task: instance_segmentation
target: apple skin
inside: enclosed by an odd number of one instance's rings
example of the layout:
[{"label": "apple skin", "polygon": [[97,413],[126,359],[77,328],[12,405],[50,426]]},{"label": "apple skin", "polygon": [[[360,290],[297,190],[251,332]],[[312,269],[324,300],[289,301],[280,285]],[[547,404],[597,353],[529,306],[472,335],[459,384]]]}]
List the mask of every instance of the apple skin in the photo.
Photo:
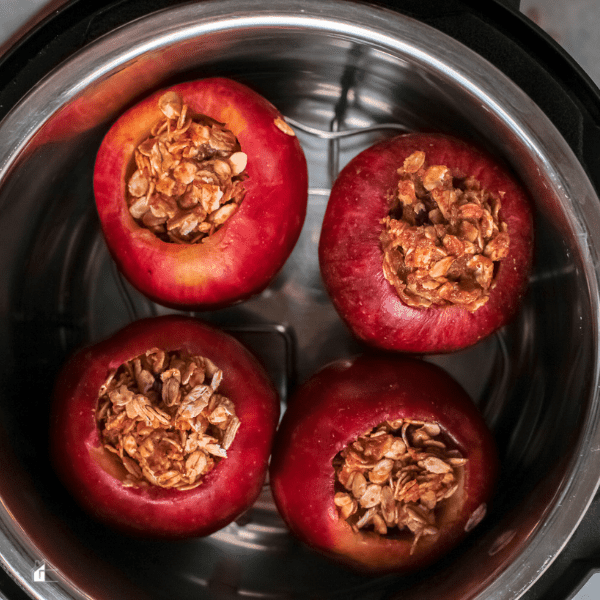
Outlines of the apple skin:
[{"label": "apple skin", "polygon": [[[277,508],[290,529],[301,541],[327,556],[360,572],[372,575],[409,572],[429,565],[455,547],[466,535],[464,528],[472,513],[492,496],[498,473],[498,456],[494,440],[478,410],[461,386],[439,367],[419,359],[397,355],[379,356],[365,355],[346,360],[339,360],[324,367],[299,388],[284,415],[276,437],[270,469],[270,483]],[[440,533],[436,536],[421,538],[411,556],[411,540],[385,538],[368,531],[355,534],[346,522],[338,518],[334,500],[334,470],[332,461],[339,452],[366,431],[388,419],[407,418],[437,422],[468,461],[464,468],[463,489],[451,511],[442,517]]]},{"label": "apple skin", "polygon": [[[123,114],[110,129],[103,140],[96,158],[93,183],[97,209],[107,246],[119,269],[132,285],[153,301],[168,307],[198,310],[211,310],[240,302],[262,291],[280,270],[297,242],[305,218],[308,195],[308,178],[306,160],[297,138],[286,134],[276,126],[275,121],[283,118],[277,109],[260,95],[242,84],[223,78],[212,78],[179,84],[157,92]],[[126,200],[127,178],[130,172],[134,150],[148,135],[153,125],[164,118],[157,104],[158,98],[168,90],[178,93],[194,112],[206,115],[223,123],[235,134],[248,158],[245,197],[236,213],[216,232],[200,244],[178,244],[161,241],[153,233],[137,224],[129,212]]]},{"label": "apple skin", "polygon": [[[401,135],[374,145],[357,155],[340,173],[334,184],[324,218],[319,247],[319,260],[324,285],[338,313],[356,337],[371,345],[388,350],[421,354],[453,352],[475,344],[509,322],[518,310],[525,292],[532,266],[533,242],[533,220],[531,203],[525,191],[512,175],[487,153],[461,140],[441,134],[415,134]],[[382,229],[381,220],[387,216],[390,207],[389,198],[398,182],[397,170],[406,158],[416,150],[424,150],[429,165],[444,165],[476,177],[485,189],[496,194],[503,192],[500,216],[507,223],[510,240],[509,254],[499,264],[487,303],[473,312],[457,306],[420,308],[410,307],[399,298],[394,288],[384,277],[382,266],[383,255],[379,239]]]},{"label": "apple skin", "polygon": [[[50,443],[52,460],[58,475],[75,499],[95,518],[124,533],[153,538],[181,538],[207,535],[224,527],[252,505],[260,493],[266,477],[268,461],[280,411],[278,395],[260,363],[234,338],[195,319],[177,316],[165,316],[134,322],[106,340],[75,353],[61,371],[55,387],[51,417]],[[149,486],[137,488],[122,486],[121,479],[125,470],[102,447],[95,416],[99,390],[110,370],[154,347],[170,350],[182,349],[211,359],[224,373],[220,391],[234,402],[241,425],[225,459],[205,476],[200,486],[186,491]]]}]

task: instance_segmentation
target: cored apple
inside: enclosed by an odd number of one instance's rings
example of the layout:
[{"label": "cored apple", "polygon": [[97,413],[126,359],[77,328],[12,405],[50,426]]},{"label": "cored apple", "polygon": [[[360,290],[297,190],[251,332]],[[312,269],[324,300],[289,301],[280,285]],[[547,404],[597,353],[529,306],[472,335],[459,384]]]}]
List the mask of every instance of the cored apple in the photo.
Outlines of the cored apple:
[{"label": "cored apple", "polygon": [[498,468],[498,456],[493,438],[478,410],[461,386],[441,368],[419,359],[396,355],[364,356],[332,363],[322,369],[301,386],[290,402],[277,433],[270,470],[270,483],[278,510],[293,533],[312,548],[344,564],[371,575],[406,572],[429,565],[455,547],[483,518],[494,489]]},{"label": "cored apple", "polygon": [[305,219],[308,191],[307,164],[298,140],[277,109],[263,97],[242,84],[223,78],[213,78],[179,84],[151,95],[123,114],[110,129],[103,140],[96,159],[94,174],[94,192],[99,216],[106,243],[118,267],[130,283],[149,298],[165,306],[203,310],[218,308],[240,302],[262,291],[279,271],[294,247]]},{"label": "cored apple", "polygon": [[510,172],[488,153],[464,141],[443,134],[403,134],[374,145],[356,156],[341,172],[334,184],[324,218],[319,248],[319,258],[324,284],[340,316],[359,339],[383,349],[416,353],[450,352],[470,346],[491,334],[510,321],[518,310],[526,289],[531,269],[533,245],[533,222],[531,202],[525,190]]},{"label": "cored apple", "polygon": [[192,318],[168,316],[134,322],[108,339],[78,352],[64,366],[55,388],[50,431],[52,459],[58,474],[75,499],[94,517],[123,532],[156,538],[176,538],[207,535],[225,526],[252,505],[262,489],[279,413],[278,395],[261,365],[239,342],[227,334]]}]

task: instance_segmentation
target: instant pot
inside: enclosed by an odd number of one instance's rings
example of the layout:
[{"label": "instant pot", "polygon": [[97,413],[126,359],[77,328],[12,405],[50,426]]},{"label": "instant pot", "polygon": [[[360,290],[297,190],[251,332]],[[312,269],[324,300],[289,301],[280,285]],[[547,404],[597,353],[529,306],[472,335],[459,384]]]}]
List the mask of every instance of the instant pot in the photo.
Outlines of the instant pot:
[{"label": "instant pot", "polygon": [[[518,11],[518,2],[469,0],[373,2],[342,0],[227,0],[196,2],[145,0],[113,2],[66,2],[0,58],[0,270],[4,282],[0,289],[0,527],[1,595],[7,599],[82,599],[295,598],[494,600],[565,600],[597,566],[600,549],[600,502],[594,500],[600,479],[600,400],[598,395],[600,203],[600,99],[598,91],[573,61]],[[83,513],[59,484],[47,459],[48,405],[55,376],[67,356],[80,345],[99,340],[134,319],[169,312],[135,292],[115,269],[100,232],[91,188],[95,153],[110,124],[126,109],[152,91],[176,82],[215,75],[237,79],[270,99],[291,122],[307,156],[310,180],[309,210],[301,238],[281,273],[263,293],[241,305],[198,315],[240,338],[267,366],[284,404],[296,385],[329,361],[363,351],[336,315],[320,281],[317,254],[320,226],[333,178],[353,156],[376,141],[406,130],[439,130],[484,144],[516,173],[535,200],[536,244],[534,269],[524,303],[515,321],[475,347],[453,354],[426,358],[450,371],[477,403],[497,439],[503,465],[498,490],[486,519],[461,546],[434,567],[410,576],[364,577],[329,562],[291,538],[278,515],[266,486],[258,502],[241,519],[209,537],[171,543],[134,539],[107,530]]]}]

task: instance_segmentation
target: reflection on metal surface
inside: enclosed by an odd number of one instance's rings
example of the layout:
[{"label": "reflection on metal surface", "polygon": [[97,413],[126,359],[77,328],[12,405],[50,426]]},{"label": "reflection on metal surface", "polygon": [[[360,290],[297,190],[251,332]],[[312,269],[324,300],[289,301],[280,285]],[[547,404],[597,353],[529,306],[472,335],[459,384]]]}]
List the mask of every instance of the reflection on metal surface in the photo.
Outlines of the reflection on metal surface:
[{"label": "reflection on metal surface", "polygon": [[488,550],[488,555],[493,556],[499,552],[503,549],[512,541],[516,534],[516,531],[512,530],[508,530],[501,535]]},{"label": "reflection on metal surface", "polygon": [[286,121],[295,128],[322,139],[335,140],[377,131],[398,131],[404,133],[408,131],[407,127],[403,125],[395,123],[384,123],[361,127],[356,127],[351,129],[334,131],[324,131],[307,125],[286,116]]}]

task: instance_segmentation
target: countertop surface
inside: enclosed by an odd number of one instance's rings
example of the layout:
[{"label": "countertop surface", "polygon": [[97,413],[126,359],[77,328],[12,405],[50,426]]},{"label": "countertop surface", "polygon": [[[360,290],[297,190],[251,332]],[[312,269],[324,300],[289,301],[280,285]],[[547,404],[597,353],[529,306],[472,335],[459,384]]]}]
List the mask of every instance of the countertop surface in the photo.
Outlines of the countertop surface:
[{"label": "countertop surface", "polygon": [[[600,85],[600,0],[570,0],[566,1],[546,0],[521,0],[520,5],[521,12],[533,21],[555,39],[576,61],[599,87]],[[42,18],[46,17],[63,4],[65,0],[0,0],[0,54],[16,39]],[[600,596],[600,572],[591,576],[573,598],[575,600],[598,600]]]}]

